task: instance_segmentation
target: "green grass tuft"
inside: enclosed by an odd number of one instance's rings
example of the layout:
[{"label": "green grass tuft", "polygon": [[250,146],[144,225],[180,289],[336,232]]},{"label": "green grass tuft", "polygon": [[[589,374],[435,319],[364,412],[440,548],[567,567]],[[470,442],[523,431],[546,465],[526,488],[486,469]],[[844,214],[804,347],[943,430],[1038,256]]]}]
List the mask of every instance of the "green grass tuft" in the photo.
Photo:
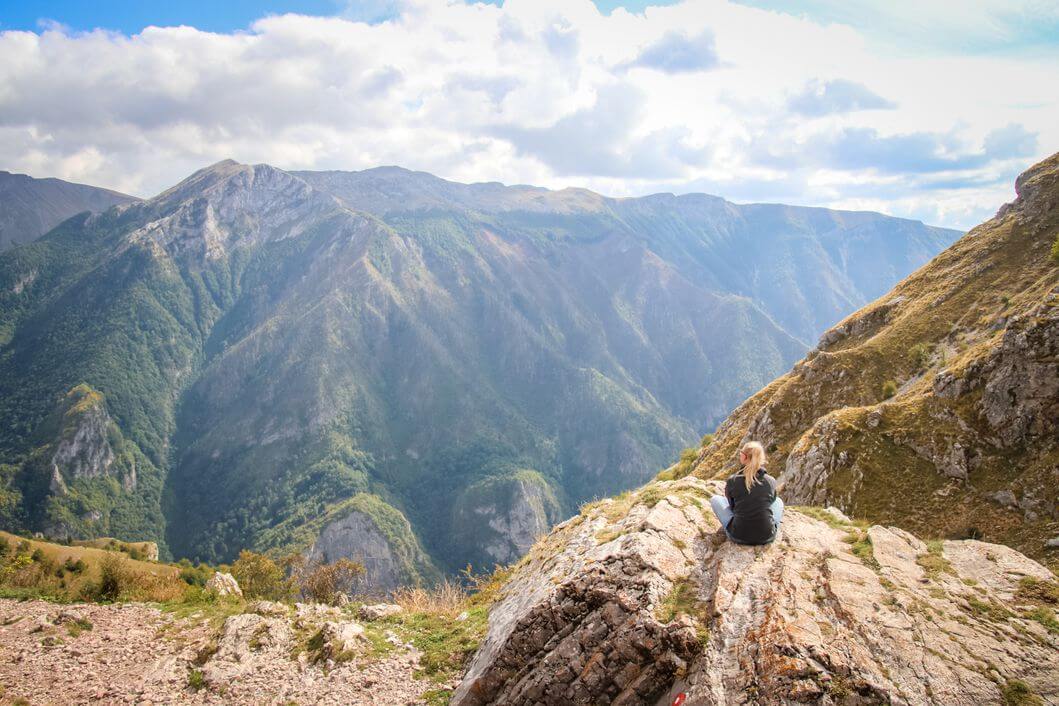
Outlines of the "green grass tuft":
[{"label": "green grass tuft", "polygon": [[1009,680],[1001,688],[1001,693],[1005,706],[1043,706],[1044,702],[1025,682],[1018,680]]}]

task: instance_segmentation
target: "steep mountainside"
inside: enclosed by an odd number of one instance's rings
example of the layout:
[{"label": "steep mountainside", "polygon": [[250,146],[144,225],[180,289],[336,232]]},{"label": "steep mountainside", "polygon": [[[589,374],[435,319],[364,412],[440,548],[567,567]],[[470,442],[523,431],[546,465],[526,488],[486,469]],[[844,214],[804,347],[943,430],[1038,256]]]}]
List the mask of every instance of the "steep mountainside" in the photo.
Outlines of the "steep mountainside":
[{"label": "steep mountainside", "polygon": [[736,447],[751,437],[765,443],[791,503],[832,503],[853,516],[897,525],[928,536],[979,537],[1008,544],[1055,565],[1059,560],[1059,509],[1059,245],[1059,158],[1058,154],[1030,168],[1016,182],[1018,198],[890,292],[828,331],[805,359],[738,408],[701,452],[694,473],[705,478],[731,472]]},{"label": "steep mountainside", "polygon": [[[800,337],[873,292],[853,287],[863,262],[847,239],[889,254],[875,274],[885,281],[904,273],[956,234],[882,216],[769,206],[739,207],[707,196],[617,201],[586,192],[455,184],[402,170],[295,175],[267,166],[225,162],[203,170],[155,198],[68,220],[45,237],[0,256],[0,458],[7,524],[79,535],[165,539],[175,555],[220,560],[243,548],[308,550],[327,557],[359,550],[380,586],[436,576],[441,569],[512,561],[546,528],[577,503],[633,486],[805,351]],[[61,467],[54,485],[54,414],[80,384],[99,410],[92,423],[113,433],[87,435],[84,451],[100,471],[87,474]],[[787,319],[781,304],[755,293],[754,279],[784,284],[788,297],[811,300],[814,286],[827,288],[826,305]],[[813,275],[783,257],[808,252]]]},{"label": "steep mountainside", "polygon": [[135,197],[96,187],[63,181],[55,178],[37,179],[21,174],[0,171],[0,251],[21,243],[26,243],[34,240],[71,216],[87,211],[100,212],[112,206],[137,201]]},{"label": "steep mountainside", "polygon": [[730,704],[906,705],[1059,704],[1059,624],[1055,617],[1059,586],[1050,570],[1007,547],[970,540],[925,543],[903,530],[855,523],[833,508],[789,509],[777,542],[762,548],[727,543],[706,501],[723,487],[691,477],[651,484],[637,493],[598,503],[559,526],[518,564],[490,613],[487,634],[450,703],[456,706],[483,706],[487,704],[699,706]]}]

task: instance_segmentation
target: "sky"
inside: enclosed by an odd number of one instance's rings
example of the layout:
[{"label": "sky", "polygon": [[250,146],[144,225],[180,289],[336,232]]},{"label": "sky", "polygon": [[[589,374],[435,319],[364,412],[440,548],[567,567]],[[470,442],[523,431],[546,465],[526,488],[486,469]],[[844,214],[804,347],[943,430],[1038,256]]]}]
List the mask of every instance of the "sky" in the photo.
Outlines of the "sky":
[{"label": "sky", "polygon": [[875,211],[963,229],[983,221],[1014,196],[1013,178],[1032,163],[1059,150],[1059,3],[1036,0],[918,1],[816,0],[509,0],[480,3],[457,0],[304,0],[300,2],[49,2],[0,0],[0,169],[99,185],[141,196],[157,194],[202,166],[227,158],[291,169],[361,169],[394,164],[455,180],[586,187],[611,196],[706,192],[739,202],[764,201]]}]

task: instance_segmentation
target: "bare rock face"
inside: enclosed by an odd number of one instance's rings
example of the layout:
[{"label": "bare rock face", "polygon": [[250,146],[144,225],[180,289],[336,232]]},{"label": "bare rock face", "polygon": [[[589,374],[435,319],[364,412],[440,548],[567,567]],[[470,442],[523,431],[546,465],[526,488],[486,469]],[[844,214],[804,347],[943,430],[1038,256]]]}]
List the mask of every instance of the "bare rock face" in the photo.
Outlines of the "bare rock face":
[{"label": "bare rock face", "polygon": [[1048,703],[1059,703],[1059,636],[1047,626],[1056,579],[1047,569],[1010,548],[970,540],[927,545],[901,529],[855,526],[837,511],[789,509],[778,541],[767,547],[746,547],[723,541],[706,499],[718,487],[693,478],[650,485],[631,498],[606,501],[561,525],[519,565],[491,613],[488,633],[451,702],[462,706],[492,704],[669,704],[682,693],[686,704],[869,704],[979,704],[1004,702],[1005,691],[1024,688]]},{"label": "bare rock face", "polygon": [[235,245],[246,245],[296,236],[317,219],[342,209],[334,198],[315,191],[299,178],[267,165],[245,165],[226,160],[201,170],[143,206],[137,206],[155,218],[132,234],[134,240],[151,243],[174,255],[186,255],[199,260],[217,259]]},{"label": "bare rock face", "polygon": [[539,537],[543,536],[561,517],[560,505],[550,484],[540,473],[530,470],[522,470],[512,475],[489,478],[472,485],[461,494],[453,513],[452,534],[458,546],[481,548],[477,555],[470,555],[467,560],[476,565],[508,564],[515,561],[526,553]]},{"label": "bare rock face", "polygon": [[1027,315],[1009,323],[999,347],[983,367],[985,380],[982,401],[985,416],[1004,445],[1009,446],[1046,435],[1055,435],[1059,429],[1059,287],[1056,287],[1042,304]]},{"label": "bare rock face", "polygon": [[55,444],[55,449],[51,459],[52,473],[49,489],[54,493],[64,493],[66,489],[65,479],[91,479],[106,475],[115,457],[108,439],[109,416],[98,393],[85,387],[74,389],[68,396],[68,401],[71,406],[64,414],[66,424]]},{"label": "bare rock face", "polygon": [[208,580],[205,586],[206,591],[215,593],[218,597],[235,596],[241,597],[243,594],[235,578],[230,573],[215,572],[213,576]]},{"label": "bare rock face", "polygon": [[397,587],[401,579],[399,562],[389,541],[368,514],[353,510],[345,516],[326,525],[305,555],[310,562],[330,563],[342,558],[349,558],[362,562],[365,568],[364,586],[376,591],[387,591]]}]

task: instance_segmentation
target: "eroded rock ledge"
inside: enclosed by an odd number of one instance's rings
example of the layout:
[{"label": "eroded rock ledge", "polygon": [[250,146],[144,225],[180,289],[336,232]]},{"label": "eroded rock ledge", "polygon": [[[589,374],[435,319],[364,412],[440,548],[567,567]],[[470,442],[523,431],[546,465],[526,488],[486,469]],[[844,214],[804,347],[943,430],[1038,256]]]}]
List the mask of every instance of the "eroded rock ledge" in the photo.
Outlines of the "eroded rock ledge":
[{"label": "eroded rock ledge", "polygon": [[689,704],[863,704],[1003,704],[1005,691],[1026,690],[1048,703],[1059,703],[1059,635],[1050,621],[1058,588],[1050,571],[1008,547],[973,541],[924,543],[903,530],[875,526],[862,529],[835,511],[789,511],[779,540],[767,548],[750,548],[717,541],[718,526],[708,508],[709,484],[692,478],[652,484],[637,494],[602,502],[557,528],[518,567],[491,615],[488,634],[451,703],[465,706],[497,704],[668,704],[681,691]]}]

